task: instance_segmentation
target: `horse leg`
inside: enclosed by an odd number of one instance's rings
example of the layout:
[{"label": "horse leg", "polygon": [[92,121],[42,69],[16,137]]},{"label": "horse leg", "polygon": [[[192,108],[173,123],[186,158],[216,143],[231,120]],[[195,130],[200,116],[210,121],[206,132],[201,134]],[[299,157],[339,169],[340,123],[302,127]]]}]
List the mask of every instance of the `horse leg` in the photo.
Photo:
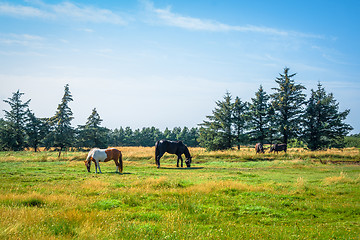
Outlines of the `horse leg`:
[{"label": "horse leg", "polygon": [[183,167],[183,160],[181,156],[182,155],[178,155],[177,163],[177,167],[179,167],[179,160],[181,160],[181,167]]},{"label": "horse leg", "polygon": [[119,172],[119,164],[117,160],[115,159],[113,159],[116,166],[116,173]]},{"label": "horse leg", "polygon": [[160,168],[160,160],[161,156],[157,156],[156,158],[156,162],[157,168]]},{"label": "horse leg", "polygon": [[97,161],[97,165],[99,170],[99,173],[102,174],[100,166],[99,161]]},{"label": "horse leg", "polygon": [[97,174],[97,167],[98,165],[96,161],[94,161],[95,166],[95,170]]},{"label": "horse leg", "polygon": [[160,159],[163,155],[165,153],[161,152],[160,151],[159,155],[156,156],[156,162],[157,168],[160,168]]},{"label": "horse leg", "polygon": [[116,165],[116,172],[120,173],[119,169],[120,165],[120,164],[119,160],[121,161],[119,158],[118,160],[114,159],[114,161]]}]

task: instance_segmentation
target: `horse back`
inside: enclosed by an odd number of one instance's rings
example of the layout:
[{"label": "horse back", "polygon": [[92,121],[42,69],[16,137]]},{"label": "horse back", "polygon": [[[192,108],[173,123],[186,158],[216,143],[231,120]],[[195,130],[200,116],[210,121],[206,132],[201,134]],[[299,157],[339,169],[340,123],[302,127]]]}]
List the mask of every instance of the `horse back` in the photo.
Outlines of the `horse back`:
[{"label": "horse back", "polygon": [[107,157],[107,155],[105,151],[107,150],[104,149],[94,149],[92,153],[92,158],[96,160],[97,161],[104,161]]},{"label": "horse back", "polygon": [[172,154],[181,154],[184,152],[185,146],[182,141],[175,141],[161,140],[156,143],[156,149],[161,152],[166,152]]},{"label": "horse back", "polygon": [[280,151],[286,151],[287,149],[287,144],[278,144],[278,147]]},{"label": "horse back", "polygon": [[287,144],[274,144],[273,146],[273,150],[276,151],[285,151],[286,153],[287,148]]},{"label": "horse back", "polygon": [[117,150],[119,149],[113,148],[109,148],[105,150],[105,152],[107,156],[107,160],[111,160],[112,159],[117,160],[119,159],[121,155],[121,151]]}]

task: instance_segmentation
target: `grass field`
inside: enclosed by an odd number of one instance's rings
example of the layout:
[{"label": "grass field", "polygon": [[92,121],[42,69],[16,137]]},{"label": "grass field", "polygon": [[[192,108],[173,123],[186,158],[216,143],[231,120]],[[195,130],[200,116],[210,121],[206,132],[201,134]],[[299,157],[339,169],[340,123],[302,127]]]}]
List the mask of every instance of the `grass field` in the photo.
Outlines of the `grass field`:
[{"label": "grass field", "polygon": [[111,162],[101,164],[102,174],[96,174],[92,164],[92,173],[88,173],[83,163],[88,153],[82,152],[68,152],[59,160],[55,152],[0,152],[0,239],[360,239],[360,154],[358,149],[332,150],[316,152],[310,152],[300,149],[290,149],[288,153],[256,155],[253,149],[243,149],[239,151],[207,152],[202,149],[189,149],[193,156],[192,168],[176,168],[176,159],[174,155],[166,155],[161,159],[162,169],[156,169],[154,162],[154,148],[126,147],[120,148],[124,157],[124,174],[115,174],[115,164]]}]

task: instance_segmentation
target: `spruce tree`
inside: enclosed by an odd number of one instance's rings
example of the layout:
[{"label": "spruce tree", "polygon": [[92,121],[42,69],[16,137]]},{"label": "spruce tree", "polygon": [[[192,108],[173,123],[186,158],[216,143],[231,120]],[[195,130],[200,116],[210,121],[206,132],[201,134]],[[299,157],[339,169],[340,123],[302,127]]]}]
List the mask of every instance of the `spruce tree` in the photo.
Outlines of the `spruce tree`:
[{"label": "spruce tree", "polygon": [[270,97],[266,93],[261,85],[255,94],[255,98],[251,98],[251,101],[249,109],[249,123],[250,133],[249,131],[250,139],[254,142],[259,142],[264,144],[269,134],[269,126],[270,118],[269,111],[270,107],[268,102]]},{"label": "spruce tree", "polygon": [[343,112],[339,112],[339,105],[334,98],[332,93],[328,94],[319,82],[317,91],[311,90],[311,96],[307,103],[304,119],[304,139],[309,149],[314,150],[322,149],[330,147],[336,147],[343,146],[344,142],[344,138],[352,128],[351,126],[343,122],[346,118],[350,111],[348,109]]},{"label": "spruce tree", "polygon": [[0,151],[8,150],[7,144],[7,140],[6,125],[6,121],[4,119],[0,118]]},{"label": "spruce tree", "polygon": [[23,150],[26,146],[25,138],[26,138],[25,126],[26,120],[26,114],[30,100],[28,100],[25,102],[22,101],[21,98],[24,93],[22,93],[18,90],[17,92],[13,93],[13,96],[7,100],[3,100],[4,102],[9,104],[11,109],[10,111],[4,110],[5,114],[5,125],[4,129],[6,137],[3,141],[6,149],[15,151],[19,151]]},{"label": "spruce tree", "polygon": [[120,129],[116,128],[110,133],[111,139],[111,144],[109,145],[116,146],[126,146],[125,139],[125,129],[124,131],[123,127],[118,128]]},{"label": "spruce tree", "polygon": [[76,144],[80,147],[84,147],[95,148],[93,147],[102,148],[106,148],[107,146],[108,138],[108,134],[109,130],[105,128],[100,126],[102,121],[103,121],[97,111],[94,107],[91,114],[88,118],[86,124],[82,126],[78,126],[78,144]]},{"label": "spruce tree", "polygon": [[276,126],[277,124],[278,130],[282,136],[282,142],[287,144],[290,139],[295,137],[299,137],[301,130],[301,126],[303,110],[303,106],[305,99],[305,94],[301,91],[307,88],[299,84],[296,84],[293,78],[296,74],[289,74],[289,68],[285,68],[283,74],[279,74],[280,76],[275,80],[278,85],[278,88],[271,88],[276,91],[271,96],[273,102],[273,106],[275,110],[277,117]]},{"label": "spruce tree", "polygon": [[236,145],[238,150],[240,150],[240,146],[241,144],[246,142],[247,134],[246,136],[245,131],[247,123],[248,105],[246,102],[242,102],[240,98],[236,96],[234,104],[233,102],[232,115],[232,120],[234,131],[234,142]]},{"label": "spruce tree", "polygon": [[275,113],[275,109],[272,104],[270,104],[267,113],[268,123],[269,125],[268,130],[267,139],[271,145],[278,139],[279,139],[280,134],[279,133],[277,125],[277,118]]},{"label": "spruce tree", "polygon": [[51,137],[52,141],[52,145],[57,148],[58,148],[59,152],[59,157],[60,157],[62,150],[69,147],[73,144],[74,138],[74,130],[70,123],[73,119],[73,114],[68,104],[73,101],[72,96],[69,89],[68,83],[65,87],[64,94],[60,104],[59,104],[56,112],[54,116],[50,120],[50,124],[52,128]]},{"label": "spruce tree", "polygon": [[232,112],[233,105],[231,101],[231,96],[229,92],[226,92],[223,101],[217,101],[216,103],[217,107],[213,110],[213,115],[207,116],[208,120],[204,120],[199,130],[200,134],[199,139],[200,145],[204,147],[209,150],[218,150],[227,149],[231,148],[233,143],[232,126],[232,121],[233,117]]},{"label": "spruce tree", "polygon": [[135,145],[134,134],[133,130],[129,127],[126,127],[124,133],[124,140],[126,144],[126,146],[133,146]]},{"label": "spruce tree", "polygon": [[48,133],[49,130],[47,125],[46,120],[35,117],[37,116],[29,110],[27,112],[27,121],[25,126],[25,130],[27,134],[28,138],[28,146],[33,148],[36,153],[38,149],[38,148],[42,143],[44,138]]}]

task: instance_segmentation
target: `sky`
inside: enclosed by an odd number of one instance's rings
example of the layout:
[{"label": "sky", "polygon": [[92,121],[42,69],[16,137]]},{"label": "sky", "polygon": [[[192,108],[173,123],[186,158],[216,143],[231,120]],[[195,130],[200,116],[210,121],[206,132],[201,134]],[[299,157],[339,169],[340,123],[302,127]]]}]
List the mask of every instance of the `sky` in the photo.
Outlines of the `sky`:
[{"label": "sky", "polygon": [[[127,0],[117,1],[103,0],[85,1],[81,0],[61,1],[39,0],[0,0],[0,100],[8,100],[17,89],[24,93],[22,101],[31,99],[29,107],[37,117],[50,117],[54,115],[64,93],[64,87],[68,83],[73,99],[69,105],[74,115],[73,126],[83,125],[95,107],[103,120],[102,125],[111,129],[128,126],[134,129],[154,126],[162,130],[175,127],[196,127],[212,114],[216,101],[221,100],[228,90],[234,99],[237,95],[243,101],[251,101],[260,86],[270,95],[276,86],[275,80],[286,67],[290,68],[290,73],[296,73],[294,81],[306,87],[307,99],[311,91],[320,82],[328,93],[332,93],[339,104],[340,110],[351,109],[346,121],[355,129],[350,133],[360,133],[360,1],[354,0],[337,1],[333,0],[274,1],[212,0],[185,1],[165,0]],[[9,110],[9,104],[0,101],[0,118],[4,117],[4,110]]]}]

